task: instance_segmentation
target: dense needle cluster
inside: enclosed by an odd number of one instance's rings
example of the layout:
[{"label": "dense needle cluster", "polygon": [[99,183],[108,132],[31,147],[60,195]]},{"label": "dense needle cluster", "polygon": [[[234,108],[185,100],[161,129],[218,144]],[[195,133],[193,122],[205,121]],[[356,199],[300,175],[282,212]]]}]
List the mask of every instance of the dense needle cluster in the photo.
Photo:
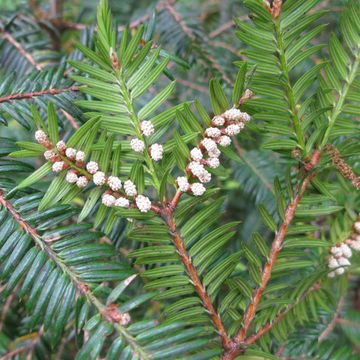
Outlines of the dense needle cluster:
[{"label": "dense needle cluster", "polygon": [[355,231],[350,238],[332,247],[330,251],[331,255],[328,261],[328,267],[333,270],[327,275],[330,277],[334,277],[337,275],[341,275],[345,273],[345,271],[351,264],[349,259],[351,258],[352,254],[352,250],[360,252],[360,218],[358,218],[354,225],[354,229]]},{"label": "dense needle cluster", "polygon": [[[231,140],[230,136],[235,136],[244,128],[246,123],[250,120],[250,116],[246,112],[242,112],[238,109],[232,108],[219,115],[213,117],[212,122],[212,127],[210,127],[205,130],[204,137],[201,141],[199,147],[193,148],[190,152],[191,161],[188,164],[186,169],[188,177],[184,176],[179,176],[177,179],[177,185],[179,190],[183,192],[191,192],[196,196],[202,196],[206,190],[205,186],[203,184],[211,181],[211,174],[206,168],[206,167],[214,169],[220,166],[220,161],[219,159],[221,152],[218,146],[222,147],[226,147],[231,144]],[[197,179],[199,182],[190,183],[189,178]]]},{"label": "dense needle cluster", "polygon": [[148,212],[151,208],[151,202],[149,198],[143,195],[138,195],[135,184],[131,180],[127,180],[123,183],[117,176],[108,176],[100,170],[97,162],[91,161],[85,164],[86,154],[82,151],[67,147],[65,141],[59,141],[54,150],[44,130],[37,130],[35,134],[35,140],[48,149],[44,153],[45,159],[53,163],[52,170],[57,173],[66,170],[67,172],[65,178],[68,183],[73,184],[81,188],[85,188],[91,180],[97,186],[101,187],[106,185],[107,189],[102,195],[102,204],[108,207],[129,207],[132,200],[134,206],[138,208],[141,212]]}]

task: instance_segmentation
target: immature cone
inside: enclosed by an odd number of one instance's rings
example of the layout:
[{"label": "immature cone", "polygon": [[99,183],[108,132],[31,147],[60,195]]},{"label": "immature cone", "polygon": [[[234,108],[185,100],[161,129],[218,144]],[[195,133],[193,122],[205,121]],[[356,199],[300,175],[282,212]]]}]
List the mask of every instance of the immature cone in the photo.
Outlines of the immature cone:
[{"label": "immature cone", "polygon": [[40,129],[35,132],[35,138],[38,143],[44,145],[48,143],[49,142],[48,138],[46,134],[43,130]]},{"label": "immature cone", "polygon": [[151,158],[155,161],[160,161],[162,159],[163,155],[163,146],[159,144],[152,144],[150,148],[150,154]]},{"label": "immature cone", "polygon": [[57,150],[62,153],[64,153],[65,152],[67,147],[66,148],[66,144],[65,142],[61,140],[62,141],[59,141],[56,145]]},{"label": "immature cone", "polygon": [[77,181],[76,184],[79,188],[85,188],[87,186],[88,182],[88,180],[86,176],[80,176]]},{"label": "immature cone", "polygon": [[135,184],[130,180],[126,180],[124,184],[124,190],[127,196],[133,196],[137,195],[137,192]]},{"label": "immature cone", "polygon": [[203,157],[202,151],[198,148],[193,148],[190,152],[190,154],[191,158],[195,161],[200,161]]},{"label": "immature cone", "polygon": [[138,195],[135,200],[137,206],[141,213],[142,212],[148,212],[151,208],[151,202],[149,198],[145,196],[141,195]]},{"label": "immature cone", "polygon": [[140,124],[141,132],[142,130],[143,135],[147,137],[152,135],[154,132],[155,131],[154,128],[153,123],[152,125],[151,121],[142,121]]},{"label": "immature cone", "polygon": [[220,146],[227,147],[231,144],[231,138],[228,136],[224,135],[219,138],[218,143]]},{"label": "immature cone", "polygon": [[56,159],[57,155],[56,154],[53,150],[48,150],[44,152],[44,156],[46,160],[52,161]]},{"label": "immature cone", "polygon": [[76,152],[76,156],[75,158],[77,162],[83,162],[85,159],[85,153],[82,151],[78,151]]},{"label": "immature cone", "polygon": [[183,192],[187,192],[189,189],[189,183],[186,177],[177,177],[176,181],[178,186],[179,190]]},{"label": "immature cone", "polygon": [[66,175],[66,178],[65,178],[67,182],[73,184],[77,182],[78,181],[78,177],[76,173],[74,171],[70,170],[69,170]]},{"label": "immature cone", "polygon": [[206,136],[210,137],[211,138],[219,138],[217,137],[221,136],[221,132],[218,128],[212,127],[211,128],[207,128],[205,131]]},{"label": "immature cone", "polygon": [[64,168],[65,167],[65,163],[62,161],[59,161],[55,162],[52,166],[52,170],[57,173],[61,172]]},{"label": "immature cone", "polygon": [[100,186],[104,185],[106,181],[106,178],[104,173],[100,171],[97,171],[93,176],[93,181],[95,185]]},{"label": "immature cone", "polygon": [[98,170],[98,164],[96,162],[92,161],[91,161],[87,163],[86,167],[87,171],[91,174],[95,174]]},{"label": "immature cone", "polygon": [[76,154],[77,153],[76,149],[71,148],[67,148],[65,152],[66,157],[67,157],[71,160],[75,160]]},{"label": "immature cone", "polygon": [[109,194],[105,194],[107,193],[103,194],[102,199],[102,204],[106,206],[106,207],[110,207],[114,205],[116,200],[116,199],[113,195]]},{"label": "immature cone", "polygon": [[198,183],[192,183],[190,187],[192,192],[195,196],[199,196],[203,195],[206,190],[206,189],[202,184]]},{"label": "immature cone", "polygon": [[133,150],[140,153],[144,151],[145,147],[145,145],[143,141],[139,139],[135,138],[131,140],[130,145]]},{"label": "immature cone", "polygon": [[113,191],[117,191],[121,189],[122,185],[122,183],[120,179],[118,177],[114,176],[109,176],[107,182],[109,186]]},{"label": "immature cone", "polygon": [[212,125],[215,126],[223,126],[225,123],[225,119],[221,116],[215,116],[212,120]]},{"label": "immature cone", "polygon": [[116,199],[114,205],[118,207],[122,207],[126,208],[130,206],[129,200],[124,197],[120,197]]}]

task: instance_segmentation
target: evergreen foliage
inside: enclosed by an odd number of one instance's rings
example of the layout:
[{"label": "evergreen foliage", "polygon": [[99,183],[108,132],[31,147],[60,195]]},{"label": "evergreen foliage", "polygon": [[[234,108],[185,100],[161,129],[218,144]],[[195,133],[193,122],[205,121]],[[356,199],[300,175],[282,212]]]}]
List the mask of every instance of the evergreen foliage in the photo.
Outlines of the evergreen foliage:
[{"label": "evergreen foliage", "polygon": [[[227,7],[236,12],[232,23],[218,24],[220,11],[200,2],[196,10],[183,1],[139,2],[140,16],[131,4],[111,10],[107,0],[99,0],[95,27],[60,18],[67,3],[54,1],[50,10],[31,1],[32,16],[6,3],[0,26],[0,356],[4,359],[31,357],[35,359],[276,359],[281,358],[358,359],[360,315],[358,291],[360,236],[359,120],[360,106],[360,1],[354,0],[341,2],[339,17],[330,18],[321,0],[244,0],[240,5],[229,0]],[[136,18],[125,27],[116,23],[126,15]],[[84,11],[95,12],[90,5]]]}]

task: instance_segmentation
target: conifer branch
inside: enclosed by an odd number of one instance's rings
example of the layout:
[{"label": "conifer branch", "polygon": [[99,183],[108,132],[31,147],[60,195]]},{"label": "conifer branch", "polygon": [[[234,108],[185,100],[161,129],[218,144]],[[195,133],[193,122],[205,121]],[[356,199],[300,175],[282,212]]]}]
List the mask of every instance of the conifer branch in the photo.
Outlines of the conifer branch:
[{"label": "conifer branch", "polygon": [[43,69],[43,65],[37,63],[31,54],[25,50],[23,46],[9,33],[6,31],[2,31],[4,32],[0,33],[2,37],[6,39],[10,44],[14,46],[25,59],[39,71]]},{"label": "conifer branch", "polygon": [[168,227],[178,254],[194,287],[196,292],[200,298],[204,307],[209,314],[216,330],[221,338],[224,349],[228,349],[232,347],[232,342],[225,329],[224,325],[211,300],[206,290],[199,277],[196,269],[192,262],[190,257],[186,249],[183,241],[178,231],[173,217],[173,213],[177,203],[174,199],[178,199],[179,195],[176,194],[171,205],[161,209],[160,213],[165,222]]},{"label": "conifer branch", "polygon": [[[267,285],[270,280],[272,270],[282,246],[288,228],[295,215],[295,211],[312,179],[316,174],[312,171],[316,166],[319,160],[319,151],[314,151],[312,158],[310,162],[311,166],[308,166],[302,182],[298,184],[298,189],[295,197],[288,205],[285,212],[284,222],[281,225],[275,236],[267,262],[264,267],[262,273],[260,286],[255,289],[251,300],[243,316],[243,325],[235,337],[236,343],[240,346],[245,341],[246,335],[255,316],[257,309]],[[230,352],[228,359],[232,359],[240,350],[236,350],[232,356]]]},{"label": "conifer branch", "polygon": [[283,310],[278,313],[275,317],[273,321],[267,323],[258,330],[257,330],[255,334],[252,335],[245,340],[245,346],[247,347],[249,346],[258,340],[265,334],[268,332],[280,321],[293,309],[302,301],[306,299],[309,295],[315,291],[317,291],[321,288],[320,284],[316,284],[309,289],[294,303],[289,305]]},{"label": "conifer branch", "polygon": [[76,92],[80,90],[80,87],[74,85],[69,87],[65,88],[58,89],[52,88],[45,90],[33,92],[25,93],[21,93],[11,94],[4,97],[0,97],[0,103],[6,102],[10,102],[16,100],[29,99],[33,99],[31,98],[47,95],[57,95],[66,92]]},{"label": "conifer branch", "polygon": [[88,302],[92,304],[106,321],[113,323],[113,324],[120,336],[122,336],[133,349],[134,351],[140,355],[142,359],[149,359],[149,356],[145,350],[137,343],[135,339],[124,327],[119,324],[119,316],[122,316],[113,305],[106,306],[104,305],[94,296],[89,287],[85,282],[81,281],[75,272],[63,262],[52,248],[44,241],[35,228],[25,221],[13,206],[6,198],[2,190],[0,190],[0,205],[2,205],[19,225],[34,241],[37,246],[47,254],[47,255],[63,273],[68,275],[80,296],[84,296]]}]

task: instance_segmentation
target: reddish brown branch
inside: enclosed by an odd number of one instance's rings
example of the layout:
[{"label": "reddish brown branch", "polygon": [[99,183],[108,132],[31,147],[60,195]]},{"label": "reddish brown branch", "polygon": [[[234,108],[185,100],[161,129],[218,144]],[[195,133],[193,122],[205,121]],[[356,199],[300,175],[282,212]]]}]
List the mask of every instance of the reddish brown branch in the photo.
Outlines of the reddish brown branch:
[{"label": "reddish brown branch", "polygon": [[3,37],[18,50],[20,54],[38,70],[42,70],[43,68],[43,66],[42,65],[37,63],[31,54],[27,52],[19,42],[9,33],[5,31],[1,33],[2,37]]},{"label": "reddish brown branch", "polygon": [[255,289],[251,301],[244,314],[243,319],[243,326],[236,335],[235,338],[236,347],[223,355],[223,359],[234,359],[242,350],[246,345],[245,341],[246,335],[255,316],[259,304],[265,289],[270,279],[272,270],[282,246],[287,230],[294,217],[296,209],[311,180],[316,174],[313,172],[308,172],[316,166],[319,160],[319,152],[315,150],[310,161],[311,166],[308,165],[302,184],[299,184],[297,193],[294,199],[289,203],[285,212],[285,216],[284,221],[277,232],[273,241],[267,263],[265,265],[262,273],[260,286]]},{"label": "reddish brown branch", "polygon": [[[172,5],[172,1],[167,1],[164,6],[164,9],[169,12],[172,17],[189,39],[199,47],[202,47],[202,42],[201,44],[188,26],[187,26],[185,22],[177,11]],[[221,75],[224,80],[229,84],[232,84],[232,82],[216,59],[205,50],[203,55]],[[204,41],[207,43],[206,38]]]},{"label": "reddish brown branch", "polygon": [[247,347],[254,343],[266,333],[270,331],[275,325],[285,317],[285,315],[289,313],[296,305],[307,297],[312,292],[320,289],[320,285],[316,284],[303,294],[298,301],[294,303],[289,305],[276,316],[272,322],[268,322],[262,327],[254,334],[246,339],[245,342],[245,347]]},{"label": "reddish brown branch", "polygon": [[189,255],[186,250],[184,243],[179,233],[178,233],[176,225],[173,218],[173,209],[170,205],[162,210],[161,215],[168,227],[172,235],[173,241],[181,260],[184,265],[186,271],[194,287],[196,292],[200,298],[202,302],[205,309],[206,309],[210,316],[214,326],[220,336],[222,340],[223,347],[227,349],[231,348],[232,344],[231,340],[228,336],[224,326],[220,317],[216,311],[208,294],[198,275],[196,270],[191,260]]},{"label": "reddish brown branch", "polygon": [[346,297],[342,296],[339,301],[334,315],[332,319],[326,328],[320,335],[318,339],[318,342],[322,342],[333,330],[340,316],[342,311],[345,304],[345,298]]},{"label": "reddish brown branch", "polygon": [[14,358],[15,356],[20,354],[24,352],[32,351],[39,342],[43,333],[43,328],[41,327],[39,331],[36,335],[37,335],[36,338],[35,338],[26,344],[20,347],[13,350],[14,351],[9,352],[1,357],[0,360],[8,360]]},{"label": "reddish brown branch", "polygon": [[0,103],[12,101],[14,100],[29,99],[36,97],[50,94],[51,95],[55,95],[60,94],[65,92],[78,91],[81,89],[77,86],[71,86],[71,87],[59,89],[50,89],[34,92],[13,94],[3,97],[0,98]]}]

